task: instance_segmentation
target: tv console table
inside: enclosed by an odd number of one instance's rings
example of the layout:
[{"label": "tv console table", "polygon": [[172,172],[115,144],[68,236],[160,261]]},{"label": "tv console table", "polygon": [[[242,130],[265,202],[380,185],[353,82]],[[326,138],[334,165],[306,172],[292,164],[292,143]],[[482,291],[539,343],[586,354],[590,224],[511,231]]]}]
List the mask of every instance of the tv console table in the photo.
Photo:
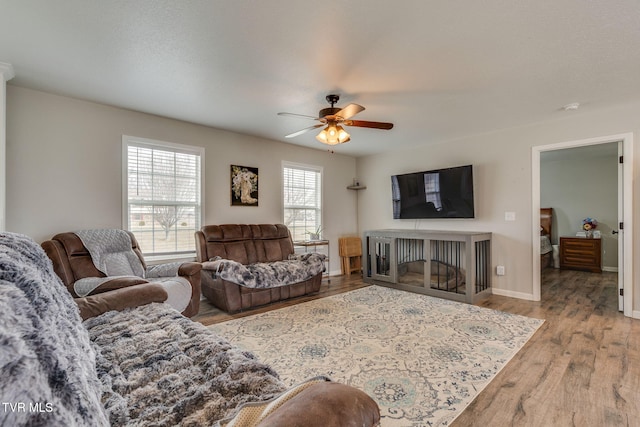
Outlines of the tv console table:
[{"label": "tv console table", "polygon": [[458,301],[472,303],[491,294],[491,233],[481,232],[468,232],[390,229],[365,231],[363,237],[363,273],[363,278],[366,282]]}]

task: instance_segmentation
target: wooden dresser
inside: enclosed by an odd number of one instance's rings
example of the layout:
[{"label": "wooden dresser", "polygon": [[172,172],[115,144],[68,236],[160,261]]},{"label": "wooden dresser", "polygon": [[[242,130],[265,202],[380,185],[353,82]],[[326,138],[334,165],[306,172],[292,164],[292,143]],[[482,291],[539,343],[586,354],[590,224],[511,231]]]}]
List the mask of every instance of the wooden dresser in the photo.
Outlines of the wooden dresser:
[{"label": "wooden dresser", "polygon": [[602,273],[602,256],[601,239],[597,238],[565,237],[560,237],[560,269],[581,270]]}]

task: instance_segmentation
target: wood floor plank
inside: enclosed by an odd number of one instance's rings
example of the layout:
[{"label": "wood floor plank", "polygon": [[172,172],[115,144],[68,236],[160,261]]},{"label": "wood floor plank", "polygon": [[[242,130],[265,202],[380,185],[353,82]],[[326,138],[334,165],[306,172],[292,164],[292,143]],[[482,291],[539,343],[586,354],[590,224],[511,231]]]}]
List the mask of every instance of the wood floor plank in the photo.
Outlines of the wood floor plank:
[{"label": "wood floor plank", "polygon": [[[624,317],[617,309],[617,279],[614,273],[595,274],[572,271],[549,270],[543,276],[541,301],[536,303],[493,296],[479,304],[491,308],[545,319],[545,323],[520,352],[456,420],[452,425],[456,427],[482,425],[553,426],[613,426],[639,425],[640,413],[636,402],[640,400],[640,390],[637,379],[640,375],[640,364],[629,363],[630,358],[636,360],[640,354],[633,331],[638,329],[638,321]],[[513,384],[509,389],[520,402],[518,407],[501,405],[500,393],[506,381]]]},{"label": "wood floor plank", "polygon": [[[481,426],[633,426],[640,424],[640,321],[624,317],[617,309],[617,275],[613,273],[590,273],[566,270],[546,269],[542,275],[541,301],[534,302],[494,295],[479,302],[479,306],[546,320],[542,326],[531,339],[452,424],[453,427]],[[204,300],[199,315],[193,319],[207,325],[287,306],[367,286],[358,275],[333,277],[330,284],[324,279],[320,293],[230,315],[222,312]]]}]

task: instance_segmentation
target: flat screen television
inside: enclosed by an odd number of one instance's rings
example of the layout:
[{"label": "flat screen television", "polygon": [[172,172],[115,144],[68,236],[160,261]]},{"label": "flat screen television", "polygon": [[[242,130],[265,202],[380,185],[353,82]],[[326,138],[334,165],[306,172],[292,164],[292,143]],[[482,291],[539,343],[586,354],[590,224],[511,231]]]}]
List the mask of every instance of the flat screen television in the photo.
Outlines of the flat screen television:
[{"label": "flat screen television", "polygon": [[474,200],[473,169],[471,165],[461,166],[392,176],[393,219],[450,218],[475,218]]}]

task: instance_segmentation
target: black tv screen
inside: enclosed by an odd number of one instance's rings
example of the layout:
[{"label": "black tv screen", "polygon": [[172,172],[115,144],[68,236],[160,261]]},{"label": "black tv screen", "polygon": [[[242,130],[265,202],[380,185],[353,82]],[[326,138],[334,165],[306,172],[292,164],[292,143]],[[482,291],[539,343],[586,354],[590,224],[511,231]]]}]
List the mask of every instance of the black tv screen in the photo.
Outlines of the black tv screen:
[{"label": "black tv screen", "polygon": [[418,172],[392,176],[393,219],[448,218],[474,218],[475,214],[474,209],[473,176],[472,165]]}]

